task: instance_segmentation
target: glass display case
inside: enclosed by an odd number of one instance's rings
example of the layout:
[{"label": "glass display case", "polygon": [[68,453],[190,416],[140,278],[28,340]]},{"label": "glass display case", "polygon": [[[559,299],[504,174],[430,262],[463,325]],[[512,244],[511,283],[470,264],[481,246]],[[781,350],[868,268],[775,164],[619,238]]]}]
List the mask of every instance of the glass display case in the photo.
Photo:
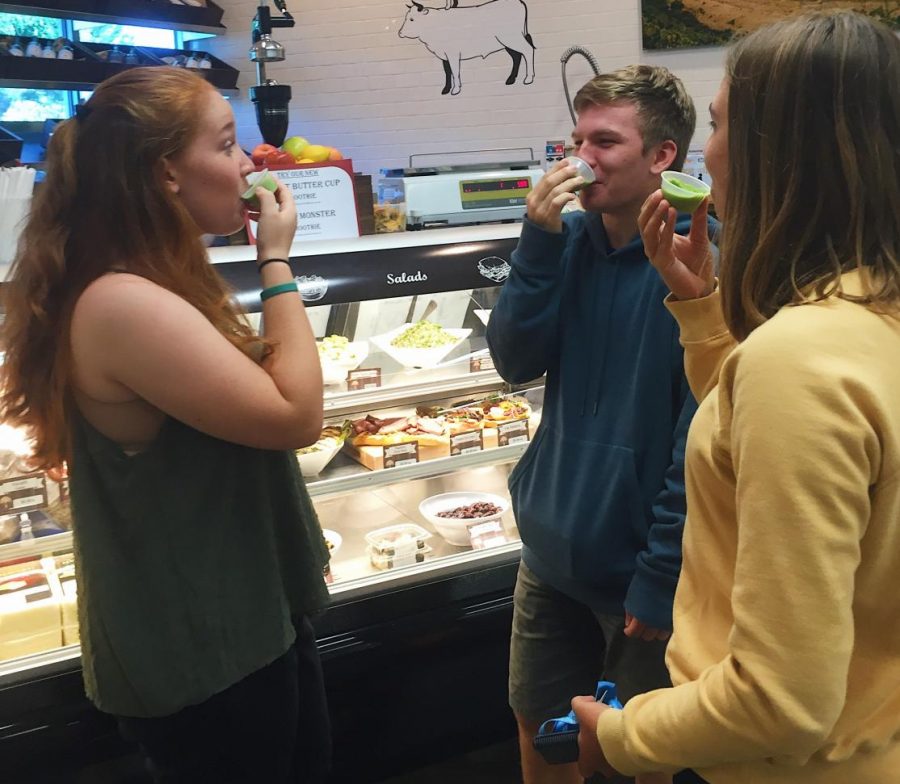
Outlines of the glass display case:
[{"label": "glass display case", "polygon": [[[297,455],[333,557],[326,573],[333,606],[315,622],[338,739],[374,751],[386,771],[429,758],[426,747],[441,730],[465,745],[483,741],[509,720],[505,699],[506,643],[520,544],[506,488],[509,472],[526,449],[541,419],[542,382],[515,388],[504,383],[492,366],[484,333],[500,286],[508,275],[519,224],[308,243],[294,247],[291,260],[319,346],[325,384],[325,424],[320,441]],[[0,761],[46,757],[48,743],[64,758],[116,734],[86,702],[80,688],[76,587],[65,475],[28,472],[26,444],[9,428],[0,437],[0,492]],[[212,248],[210,255],[257,327],[262,327],[253,247]],[[442,692],[444,725],[399,729],[383,717],[387,704],[414,710],[425,690],[464,677],[469,687],[454,687],[456,703]],[[357,780],[379,767],[358,757],[343,763],[343,776]],[[480,702],[482,724],[467,717],[472,701]],[[372,668],[383,667],[385,680],[372,679]]]}]

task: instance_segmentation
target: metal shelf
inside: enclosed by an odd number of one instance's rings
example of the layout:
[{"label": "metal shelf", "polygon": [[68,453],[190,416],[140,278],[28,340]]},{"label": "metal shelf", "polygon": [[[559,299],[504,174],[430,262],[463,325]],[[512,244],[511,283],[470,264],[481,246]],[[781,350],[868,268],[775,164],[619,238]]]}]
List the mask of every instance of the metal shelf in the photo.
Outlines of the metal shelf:
[{"label": "metal shelf", "polygon": [[329,586],[329,592],[335,601],[345,602],[367,598],[380,589],[394,591],[407,587],[414,587],[430,577],[439,576],[442,580],[470,573],[474,566],[480,567],[519,560],[521,549],[521,541],[513,541],[506,544],[483,550],[467,550],[450,555],[446,555],[413,566],[390,570],[380,573],[333,584]]},{"label": "metal shelf", "polygon": [[71,551],[73,546],[73,536],[71,531],[0,545],[0,563],[6,563],[35,556],[43,556],[51,553]]},{"label": "metal shelf", "polygon": [[411,404],[416,405],[456,395],[463,395],[493,392],[506,387],[505,382],[493,369],[479,372],[442,378],[431,381],[423,381],[420,376],[408,384],[351,392],[342,392],[327,394],[324,401],[324,414],[328,418],[359,412]]},{"label": "metal shelf", "polygon": [[[425,461],[414,465],[373,471],[353,462],[352,473],[307,483],[308,493],[313,497],[392,485],[400,482],[437,476],[468,468],[509,462],[518,459],[525,451],[527,443],[488,449],[479,452]],[[73,536],[71,531],[32,539],[0,545],[0,563],[60,552],[70,552],[73,546]]]},{"label": "metal shelf", "polygon": [[411,480],[438,476],[469,468],[508,462],[519,459],[529,444],[517,444],[487,449],[473,453],[429,460],[412,465],[372,471],[359,466],[360,471],[349,475],[323,479],[307,484],[309,495],[314,497],[392,485]]},{"label": "metal shelf", "polygon": [[147,27],[163,28],[220,35],[227,31],[221,23],[223,10],[211,1],[204,7],[153,2],[145,0],[35,0],[35,2],[0,2],[0,12],[122,24],[132,23]]},{"label": "metal shelf", "polygon": [[55,669],[67,670],[72,668],[75,662],[80,661],[81,653],[81,648],[79,644],[73,644],[48,651],[29,655],[23,657],[0,661],[0,682],[6,688],[31,680],[34,676],[33,671],[40,670],[40,677],[49,677]]}]

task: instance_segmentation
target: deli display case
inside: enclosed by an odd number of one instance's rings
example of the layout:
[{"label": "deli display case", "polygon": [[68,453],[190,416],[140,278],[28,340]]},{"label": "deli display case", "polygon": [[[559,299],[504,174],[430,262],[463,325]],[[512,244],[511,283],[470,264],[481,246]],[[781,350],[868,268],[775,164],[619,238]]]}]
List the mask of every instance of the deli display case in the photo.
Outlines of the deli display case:
[{"label": "deli display case", "polygon": [[[520,544],[507,492],[507,478],[541,422],[542,381],[514,388],[504,383],[492,365],[484,336],[491,309],[508,274],[519,223],[295,244],[290,260],[317,339],[325,384],[325,426],[320,440],[297,455],[332,555],[326,576],[333,602],[327,611],[314,619],[330,702],[335,742],[335,781],[372,781],[515,734],[506,699],[508,637]],[[118,737],[113,722],[86,702],[81,683],[76,607],[77,591],[65,473],[48,475],[28,470],[26,442],[14,430],[0,430],[0,767],[7,782],[90,781],[81,771],[133,753]],[[209,256],[260,329],[259,283],[252,246],[212,248]]]}]

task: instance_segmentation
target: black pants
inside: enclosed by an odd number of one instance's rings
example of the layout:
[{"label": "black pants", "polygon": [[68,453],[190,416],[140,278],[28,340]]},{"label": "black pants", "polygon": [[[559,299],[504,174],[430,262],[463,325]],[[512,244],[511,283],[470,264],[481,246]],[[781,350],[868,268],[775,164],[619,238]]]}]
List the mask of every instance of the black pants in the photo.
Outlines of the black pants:
[{"label": "black pants", "polygon": [[283,656],[199,705],[191,706],[167,717],[148,719],[119,717],[119,727],[123,738],[139,744],[156,784],[249,784],[260,781],[269,784],[319,784],[327,778],[331,759],[331,733],[321,667],[313,630],[306,618],[297,622],[297,642]]},{"label": "black pants", "polygon": [[692,770],[686,769],[675,775],[673,780],[673,784],[708,784],[705,780],[700,777],[694,772]]}]

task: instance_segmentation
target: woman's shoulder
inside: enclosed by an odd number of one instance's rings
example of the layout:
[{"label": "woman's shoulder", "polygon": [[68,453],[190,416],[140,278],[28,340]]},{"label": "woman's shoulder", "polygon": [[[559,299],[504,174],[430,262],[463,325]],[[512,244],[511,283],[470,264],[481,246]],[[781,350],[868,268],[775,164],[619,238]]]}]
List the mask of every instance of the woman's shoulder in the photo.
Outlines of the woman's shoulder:
[{"label": "woman's shoulder", "polygon": [[118,323],[128,323],[147,319],[160,320],[168,315],[169,311],[182,312],[186,309],[193,309],[185,300],[164,287],[142,276],[127,272],[110,272],[91,282],[79,296],[73,312],[73,324],[100,322],[106,326],[112,321]]},{"label": "woman's shoulder", "polygon": [[156,293],[162,294],[168,290],[147,278],[134,273],[123,271],[110,271],[89,283],[79,298],[79,302],[84,301],[92,302],[98,300],[103,300],[108,297],[131,296],[152,296]]},{"label": "woman's shoulder", "polygon": [[893,317],[877,312],[867,305],[851,301],[839,296],[831,296],[820,301],[787,306],[753,331],[734,351],[733,360],[752,372],[769,372],[773,381],[794,369],[806,368],[822,376],[835,373],[851,375],[866,374],[874,367],[893,360],[900,351],[900,315]]}]

